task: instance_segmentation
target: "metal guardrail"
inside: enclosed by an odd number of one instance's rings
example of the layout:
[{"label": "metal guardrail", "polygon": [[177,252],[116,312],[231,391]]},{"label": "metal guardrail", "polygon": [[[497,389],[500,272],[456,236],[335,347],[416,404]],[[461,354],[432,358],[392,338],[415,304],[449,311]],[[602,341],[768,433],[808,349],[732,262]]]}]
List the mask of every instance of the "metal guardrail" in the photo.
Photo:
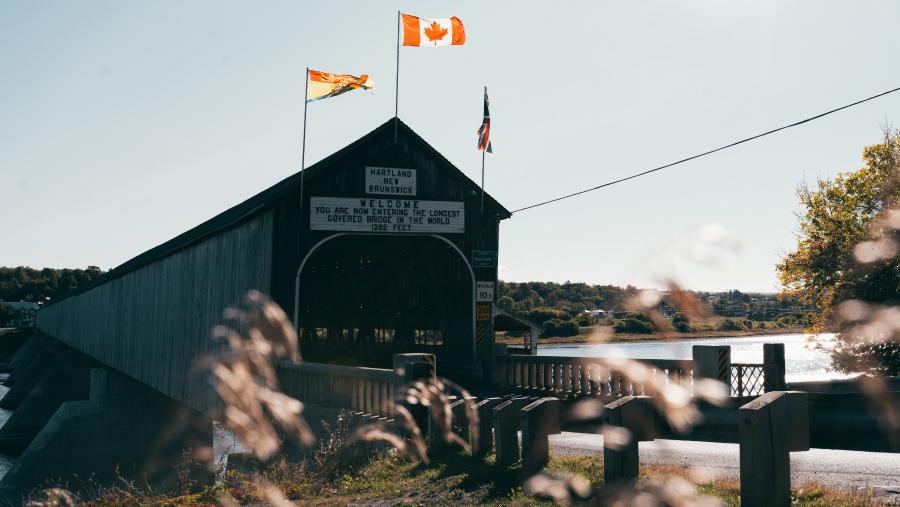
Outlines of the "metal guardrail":
[{"label": "metal guardrail", "polygon": [[394,411],[394,390],[402,381],[393,370],[384,369],[303,362],[299,363],[283,362],[278,365],[278,378],[283,392],[305,403],[344,409],[392,418]]},{"label": "metal guardrail", "polygon": [[[544,356],[524,356],[512,355],[496,357],[495,384],[500,387],[511,389],[525,394],[548,395],[563,397],[585,397],[616,398],[629,395],[642,395],[645,391],[644,384],[636,384],[627,379],[622,372],[588,357]],[[646,365],[652,376],[663,375],[666,382],[691,382],[693,378],[694,361],[687,360],[643,359],[638,361]]]}]

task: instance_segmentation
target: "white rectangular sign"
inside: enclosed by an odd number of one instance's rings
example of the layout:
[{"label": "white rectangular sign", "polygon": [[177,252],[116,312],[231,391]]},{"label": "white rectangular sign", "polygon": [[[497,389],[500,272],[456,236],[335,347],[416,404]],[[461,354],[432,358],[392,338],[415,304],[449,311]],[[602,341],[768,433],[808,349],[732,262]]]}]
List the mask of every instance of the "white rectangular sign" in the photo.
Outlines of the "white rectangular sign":
[{"label": "white rectangular sign", "polygon": [[365,181],[366,189],[366,193],[371,194],[380,194],[404,196],[416,196],[416,169],[411,169],[376,167],[365,167],[366,176]]},{"label": "white rectangular sign", "polygon": [[484,281],[478,281],[476,287],[476,302],[480,303],[487,302],[493,302],[494,296],[494,282]]},{"label": "white rectangular sign", "polygon": [[402,233],[465,233],[464,202],[451,201],[435,201],[389,198],[372,198],[310,197],[310,230],[348,231]]}]

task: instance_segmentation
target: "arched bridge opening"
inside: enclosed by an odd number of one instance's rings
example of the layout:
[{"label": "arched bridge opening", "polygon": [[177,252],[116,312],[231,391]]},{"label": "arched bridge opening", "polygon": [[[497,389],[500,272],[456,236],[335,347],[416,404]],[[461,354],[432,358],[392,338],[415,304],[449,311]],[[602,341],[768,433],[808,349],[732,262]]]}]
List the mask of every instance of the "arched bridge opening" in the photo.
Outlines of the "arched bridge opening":
[{"label": "arched bridge opening", "polygon": [[474,322],[473,308],[474,278],[471,268],[453,244],[438,236],[385,236],[361,234],[339,234],[324,240],[309,253],[298,270],[296,316],[304,359],[311,360],[389,368],[393,354],[405,352],[432,352],[445,364],[464,364],[473,362],[475,351],[473,336]]}]

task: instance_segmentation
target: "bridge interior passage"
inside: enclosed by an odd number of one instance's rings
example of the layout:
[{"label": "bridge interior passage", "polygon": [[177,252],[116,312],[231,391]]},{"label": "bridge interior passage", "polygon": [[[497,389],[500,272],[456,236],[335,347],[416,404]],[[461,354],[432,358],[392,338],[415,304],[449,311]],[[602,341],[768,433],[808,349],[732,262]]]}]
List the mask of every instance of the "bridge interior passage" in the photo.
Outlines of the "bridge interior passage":
[{"label": "bridge interior passage", "polygon": [[324,242],[312,252],[301,269],[299,280],[299,320],[304,357],[311,360],[384,367],[390,367],[392,355],[399,352],[425,351],[435,353],[439,360],[451,363],[472,362],[474,353],[471,340],[473,320],[473,279],[465,260],[454,247],[442,240],[431,236],[396,236],[342,235]]}]

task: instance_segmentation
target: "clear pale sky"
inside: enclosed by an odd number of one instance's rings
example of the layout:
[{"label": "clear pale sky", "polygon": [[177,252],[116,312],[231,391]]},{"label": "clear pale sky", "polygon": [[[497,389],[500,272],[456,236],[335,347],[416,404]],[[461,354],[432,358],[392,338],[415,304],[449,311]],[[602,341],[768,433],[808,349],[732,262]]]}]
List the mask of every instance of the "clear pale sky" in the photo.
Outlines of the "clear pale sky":
[{"label": "clear pale sky", "polygon": [[[425,17],[461,17],[469,39],[464,47],[400,49],[400,117],[475,181],[481,172],[475,132],[481,121],[482,86],[489,86],[494,154],[487,159],[487,190],[510,209],[611,180],[715,147],[900,85],[897,28],[900,24],[900,2],[891,1],[469,2],[233,2],[5,1],[0,11],[0,264],[62,267],[115,266],[268,187],[299,169],[305,67],[340,73],[368,73],[377,86],[374,95],[359,91],[310,105],[307,164],[327,156],[393,116],[397,10]],[[649,176],[515,216],[501,224],[500,275],[505,280],[577,281],[654,286],[666,274],[697,290],[776,291],[775,262],[795,244],[796,184],[860,167],[862,146],[879,141],[884,120],[900,124],[899,93],[791,130]],[[719,236],[725,243],[703,243]]]}]

